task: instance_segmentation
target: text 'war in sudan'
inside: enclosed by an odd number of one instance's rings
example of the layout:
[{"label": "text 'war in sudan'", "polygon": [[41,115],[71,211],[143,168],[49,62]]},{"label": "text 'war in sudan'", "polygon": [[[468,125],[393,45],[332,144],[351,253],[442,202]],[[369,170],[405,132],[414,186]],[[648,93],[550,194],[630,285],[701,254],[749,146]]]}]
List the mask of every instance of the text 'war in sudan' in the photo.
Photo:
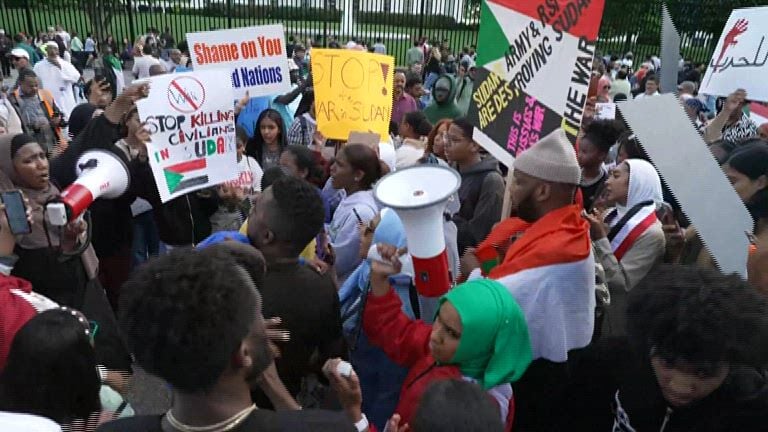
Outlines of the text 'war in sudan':
[{"label": "text 'war in sudan'", "polygon": [[371,105],[365,106],[360,102],[352,102],[343,106],[339,105],[332,101],[322,102],[324,101],[317,102],[316,111],[318,116],[322,116],[329,121],[342,121],[346,120],[357,121],[384,121],[389,111],[390,107]]}]

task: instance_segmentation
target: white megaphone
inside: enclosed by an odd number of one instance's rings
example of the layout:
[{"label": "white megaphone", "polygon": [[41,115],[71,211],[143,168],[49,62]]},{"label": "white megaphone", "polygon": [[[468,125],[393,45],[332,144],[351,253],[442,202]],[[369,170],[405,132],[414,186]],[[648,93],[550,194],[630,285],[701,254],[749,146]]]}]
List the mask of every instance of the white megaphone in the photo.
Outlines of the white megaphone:
[{"label": "white megaphone", "polygon": [[72,220],[76,219],[98,198],[114,199],[126,192],[130,184],[130,173],[125,163],[116,155],[106,150],[97,149],[84,152],[78,160],[76,166],[77,180],[67,188],[62,191],[56,202],[48,204],[46,208],[47,219],[50,224],[56,226],[61,226]]},{"label": "white megaphone", "polygon": [[443,294],[449,289],[451,282],[444,233],[444,212],[449,200],[459,187],[461,183],[460,175],[453,169],[436,165],[419,165],[396,171],[385,176],[374,187],[374,198],[384,207],[392,208],[402,221],[406,234],[408,249],[413,261],[415,286],[420,294],[429,297],[435,297]]}]

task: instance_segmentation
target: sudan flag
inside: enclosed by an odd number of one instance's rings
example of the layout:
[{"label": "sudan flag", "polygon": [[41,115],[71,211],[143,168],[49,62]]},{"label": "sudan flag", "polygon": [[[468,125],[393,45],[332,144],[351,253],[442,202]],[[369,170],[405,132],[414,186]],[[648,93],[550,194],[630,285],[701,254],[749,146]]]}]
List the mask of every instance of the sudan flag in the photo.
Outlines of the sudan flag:
[{"label": "sudan flag", "polygon": [[542,1],[520,0],[483,0],[481,8],[481,24],[478,39],[477,65],[478,72],[468,116],[474,124],[495,142],[514,156],[557,128],[563,127],[574,141],[579,128],[588,94],[592,63],[605,0],[552,0]]},{"label": "sudan flag", "polygon": [[201,158],[195,160],[179,163],[163,168],[163,171],[168,189],[171,194],[181,191],[185,189],[191,188],[208,183],[208,175],[204,173],[207,167],[207,163],[205,158]]}]

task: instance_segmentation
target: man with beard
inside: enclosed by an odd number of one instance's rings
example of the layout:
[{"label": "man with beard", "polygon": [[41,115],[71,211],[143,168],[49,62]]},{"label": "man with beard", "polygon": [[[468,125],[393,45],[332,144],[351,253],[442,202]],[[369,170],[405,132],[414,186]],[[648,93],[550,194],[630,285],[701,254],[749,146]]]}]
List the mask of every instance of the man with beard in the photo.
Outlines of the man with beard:
[{"label": "man with beard", "polygon": [[414,98],[405,91],[406,79],[405,72],[397,71],[394,76],[393,108],[392,113],[391,120],[399,125],[402,121],[403,117],[409,112],[418,111],[418,106]]},{"label": "man with beard", "polygon": [[[127,291],[122,304],[121,324],[136,359],[147,371],[164,379],[173,389],[172,406],[165,414],[133,417],[104,424],[98,430],[102,432],[159,432],[196,430],[263,431],[312,430],[317,431],[354,431],[353,422],[362,420],[362,413],[354,421],[340,413],[316,410],[295,411],[299,406],[287,396],[274,370],[272,355],[267,342],[267,331],[261,310],[261,297],[254,282],[263,272],[263,261],[256,256],[248,256],[225,243],[201,251],[179,250],[151,261],[137,270],[126,285]],[[276,412],[260,409],[252,401],[250,391],[254,382],[259,384],[284,411]],[[359,412],[359,404],[349,404],[348,415]]]},{"label": "man with beard", "polygon": [[[514,385],[516,406],[515,430],[528,431],[558,430],[558,417],[552,407],[561,407],[569,377],[568,361],[590,342],[593,333],[595,306],[595,273],[589,233],[589,224],[581,217],[581,207],[573,201],[582,174],[574,150],[562,129],[558,129],[518,156],[514,163],[512,198],[517,210],[517,218],[510,218],[499,224],[476,250],[469,249],[462,259],[462,272],[471,278],[484,276],[497,280],[506,286],[524,311],[530,331],[534,361],[520,380]],[[492,251],[491,256],[484,254],[488,250]]]}]

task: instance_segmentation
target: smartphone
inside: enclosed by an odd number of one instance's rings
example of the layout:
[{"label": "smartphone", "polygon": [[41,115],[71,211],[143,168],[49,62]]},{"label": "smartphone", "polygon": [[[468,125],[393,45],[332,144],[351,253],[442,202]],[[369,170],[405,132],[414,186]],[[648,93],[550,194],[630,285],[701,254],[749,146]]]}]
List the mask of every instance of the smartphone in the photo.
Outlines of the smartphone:
[{"label": "smartphone", "polygon": [[5,212],[11,232],[15,235],[23,234],[27,234],[31,232],[31,226],[27,218],[26,208],[23,197],[20,191],[14,190],[15,191],[1,192],[0,197],[5,207]]}]

